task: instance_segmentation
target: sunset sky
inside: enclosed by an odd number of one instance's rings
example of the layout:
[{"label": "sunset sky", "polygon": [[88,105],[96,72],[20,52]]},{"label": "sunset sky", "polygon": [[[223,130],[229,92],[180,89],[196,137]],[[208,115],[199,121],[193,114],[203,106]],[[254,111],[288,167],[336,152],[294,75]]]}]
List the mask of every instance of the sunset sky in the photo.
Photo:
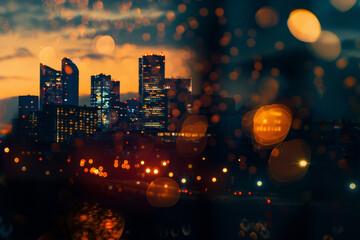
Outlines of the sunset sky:
[{"label": "sunset sky", "polygon": [[50,0],[46,1],[1,1],[0,6],[0,45],[2,49],[0,53],[0,98],[6,98],[14,96],[30,94],[39,95],[39,66],[40,62],[58,70],[61,68],[61,57],[67,57],[71,59],[77,64],[80,74],[80,95],[90,94],[90,76],[99,73],[110,74],[114,80],[120,80],[122,93],[138,91],[138,59],[142,54],[159,53],[166,55],[166,76],[175,76],[190,77],[190,71],[186,64],[193,54],[189,49],[180,48],[163,40],[156,39],[159,34],[159,30],[165,29],[164,20],[169,26],[177,13],[158,9],[142,9],[136,6],[130,1],[81,1]]},{"label": "sunset sky", "polygon": [[[255,107],[272,102],[289,102],[296,99],[298,110],[309,113],[316,120],[349,118],[360,121],[360,85],[359,81],[360,43],[360,23],[358,19],[360,12],[360,5],[354,1],[330,0],[258,1],[176,0],[2,0],[0,6],[0,129],[9,129],[17,110],[17,96],[30,94],[39,95],[39,66],[40,62],[60,71],[61,57],[68,57],[76,63],[80,72],[80,93],[82,104],[89,104],[90,84],[90,76],[102,73],[112,75],[112,79],[121,81],[120,90],[123,94],[131,92],[133,97],[138,91],[138,58],[145,54],[164,54],[166,58],[165,77],[192,77],[192,93],[199,94],[202,90],[225,97],[232,97],[236,99],[237,108],[244,106]],[[298,25],[289,30],[288,21],[290,14],[296,9],[305,9],[313,14],[318,22],[317,32],[321,34],[323,42],[305,42],[298,38],[296,31],[302,32],[302,20],[296,21]],[[270,90],[272,98],[269,102],[262,101]]]}]

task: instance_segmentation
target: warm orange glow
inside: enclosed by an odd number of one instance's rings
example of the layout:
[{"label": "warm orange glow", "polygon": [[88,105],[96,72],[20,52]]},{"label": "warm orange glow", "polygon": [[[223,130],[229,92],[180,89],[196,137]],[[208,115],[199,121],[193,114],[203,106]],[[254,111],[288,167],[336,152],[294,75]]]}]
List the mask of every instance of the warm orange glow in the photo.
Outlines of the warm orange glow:
[{"label": "warm orange glow", "polygon": [[197,176],[196,180],[197,179],[199,182],[201,180],[201,176]]},{"label": "warm orange glow", "polygon": [[14,158],[14,162],[17,163],[19,162],[19,158]]},{"label": "warm orange glow", "polygon": [[154,174],[158,174],[159,173],[158,169],[154,169]]},{"label": "warm orange glow", "polygon": [[9,153],[10,149],[7,147],[5,147],[4,150],[5,153]]},{"label": "warm orange glow", "polygon": [[215,183],[217,180],[214,176],[212,179],[212,183],[213,181]]},{"label": "warm orange glow", "polygon": [[150,184],[146,192],[146,196],[149,203],[151,205],[155,207],[170,207],[176,204],[179,199],[180,195],[180,188],[178,184],[173,179],[167,178],[159,178],[150,183]]},{"label": "warm orange glow", "polygon": [[292,115],[289,109],[283,105],[275,104],[262,107],[256,111],[253,122],[253,135],[255,143],[259,145],[259,147],[267,147],[272,146],[281,142],[285,139],[288,133],[291,126]]},{"label": "warm orange glow", "polygon": [[98,168],[100,172],[103,171],[103,167],[102,166],[98,166],[100,167]]},{"label": "warm orange glow", "polygon": [[301,160],[299,163],[299,166],[302,167],[306,167],[308,164],[309,163],[305,160]]},{"label": "warm orange glow", "polygon": [[89,164],[93,164],[93,159],[89,159],[88,163],[89,161]]},{"label": "warm orange glow", "polygon": [[145,164],[145,161],[141,161],[140,164],[143,165]]},{"label": "warm orange glow", "polygon": [[162,163],[163,166],[166,166],[167,164],[164,160]]},{"label": "warm orange glow", "polygon": [[341,42],[337,35],[329,31],[322,31],[320,37],[317,41],[312,43],[311,46],[312,49],[317,56],[323,59],[330,61],[334,60],[340,55],[341,51]]},{"label": "warm orange glow", "polygon": [[319,21],[315,15],[309,11],[304,9],[298,9],[293,11],[292,11],[288,19],[287,24],[289,29],[293,36],[297,38],[299,40],[305,42],[314,42],[318,40],[321,34],[321,26]]},{"label": "warm orange glow", "polygon": [[95,37],[93,41],[93,47],[98,53],[105,54],[110,54],[114,51],[115,47],[115,43],[112,37],[108,35],[100,35],[96,37]]},{"label": "warm orange glow", "polygon": [[224,168],[222,169],[223,173],[227,173],[228,171],[228,169],[226,168]]},{"label": "warm orange glow", "polygon": [[255,16],[255,20],[258,25],[262,28],[266,28],[276,26],[279,20],[279,17],[277,11],[271,7],[262,7],[256,12]]},{"label": "warm orange glow", "polygon": [[173,172],[170,172],[169,175],[169,177],[173,177],[174,173],[173,175]]},{"label": "warm orange glow", "polygon": [[151,169],[150,171],[150,168],[146,168],[145,172],[146,170],[146,173],[150,173]]}]

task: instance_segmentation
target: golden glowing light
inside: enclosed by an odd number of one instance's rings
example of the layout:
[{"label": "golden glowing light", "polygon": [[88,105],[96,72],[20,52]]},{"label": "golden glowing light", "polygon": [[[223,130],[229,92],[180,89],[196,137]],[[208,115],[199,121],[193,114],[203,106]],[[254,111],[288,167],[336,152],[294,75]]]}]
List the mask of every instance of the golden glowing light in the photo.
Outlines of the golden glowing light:
[{"label": "golden glowing light", "polygon": [[89,164],[91,164],[93,163],[93,159],[89,159],[88,163],[89,161]]},{"label": "golden glowing light", "polygon": [[259,182],[258,180],[256,184],[258,185],[256,186],[260,186],[259,187],[263,185],[263,182],[259,180]]},{"label": "golden glowing light", "polygon": [[167,164],[164,160],[162,163],[163,166],[166,166]]},{"label": "golden glowing light", "polygon": [[19,158],[15,157],[17,158],[14,158],[14,162],[17,163],[19,162]]},{"label": "golden glowing light", "polygon": [[173,179],[167,178],[160,178],[151,182],[146,192],[146,196],[149,203],[151,205],[155,207],[170,207],[174,205],[178,202],[180,195],[180,188],[178,184]]},{"label": "golden glowing light", "polygon": [[288,27],[293,36],[299,40],[305,42],[314,42],[318,40],[321,34],[321,26],[319,21],[315,15],[311,12],[307,10],[303,9],[298,9],[291,12],[287,22]]},{"label": "golden glowing light", "polygon": [[140,164],[143,165],[145,164],[145,161],[141,161]]},{"label": "golden glowing light", "polygon": [[169,172],[169,177],[173,177],[174,176],[173,172]]},{"label": "golden glowing light", "polygon": [[110,54],[114,51],[115,47],[115,42],[113,38],[109,35],[98,35],[93,41],[93,45],[95,49],[98,53],[105,54]]},{"label": "golden glowing light", "polygon": [[215,178],[214,176],[212,179],[212,183],[213,181],[215,183],[217,180],[216,176]]},{"label": "golden glowing light", "polygon": [[158,169],[154,169],[154,174],[158,174],[159,173]]},{"label": "golden glowing light", "polygon": [[7,147],[5,147],[4,150],[5,153],[9,153],[10,149]]},{"label": "golden glowing light", "polygon": [[227,173],[228,171],[228,169],[226,168],[224,168],[222,169],[223,173]]},{"label": "golden glowing light", "polygon": [[299,166],[302,167],[306,167],[308,164],[309,163],[305,160],[301,160],[299,163]]},{"label": "golden glowing light", "polygon": [[199,182],[201,180],[201,176],[197,176],[196,178]]},{"label": "golden glowing light", "polygon": [[186,183],[187,180],[184,178],[182,178],[181,181],[182,183]]},{"label": "golden glowing light", "polygon": [[285,139],[290,129],[292,120],[292,114],[290,110],[284,105],[276,104],[264,106],[257,110],[253,120],[253,136],[255,143],[259,145],[259,147],[267,147],[272,146],[281,142]]},{"label": "golden glowing light", "polygon": [[354,183],[350,183],[349,188],[353,190],[356,188],[356,184]]},{"label": "golden glowing light", "polygon": [[190,169],[194,166],[191,164],[189,164],[188,167]]}]

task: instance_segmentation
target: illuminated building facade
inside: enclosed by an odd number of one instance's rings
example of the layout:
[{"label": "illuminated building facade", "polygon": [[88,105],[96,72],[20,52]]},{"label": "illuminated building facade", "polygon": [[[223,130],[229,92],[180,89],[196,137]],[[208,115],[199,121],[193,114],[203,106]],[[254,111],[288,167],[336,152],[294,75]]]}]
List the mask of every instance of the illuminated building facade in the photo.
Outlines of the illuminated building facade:
[{"label": "illuminated building facade", "polygon": [[165,129],[167,125],[167,101],[166,90],[164,89],[165,71],[165,56],[161,55],[156,55],[152,54],[150,55],[145,55],[139,58],[139,84],[140,106],[140,115],[142,127],[145,129]]},{"label": "illuminated building facade", "polygon": [[90,107],[82,107],[70,105],[63,105],[59,106],[53,105],[45,105],[42,112],[40,137],[41,141],[52,142],[70,142],[76,137],[84,137],[92,135],[96,131],[97,121],[97,109]]},{"label": "illuminated building facade", "polygon": [[44,105],[54,104],[57,105],[62,105],[63,103],[63,84],[61,76],[61,71],[58,71],[40,63],[40,111]]},{"label": "illuminated building facade", "polygon": [[120,100],[120,81],[112,81],[110,75],[98,74],[100,75],[95,75],[91,76],[91,97],[90,101],[91,107],[95,107],[97,109],[98,119],[98,127],[103,129],[107,129],[114,125],[117,121],[119,116],[120,104],[119,106]]},{"label": "illuminated building facade", "polygon": [[48,104],[61,105],[65,104],[78,106],[79,78],[79,72],[77,67],[71,60],[67,58],[62,58],[62,70],[60,71],[55,70],[52,68],[42,64],[40,64],[40,111],[44,105],[50,105]]},{"label": "illuminated building facade", "polygon": [[129,125],[129,129],[132,130],[140,130],[141,124],[140,126],[139,109],[139,102],[136,98],[132,98],[127,100],[127,112]]},{"label": "illuminated building facade", "polygon": [[79,72],[77,67],[71,60],[67,58],[63,58],[62,61],[62,67],[61,74],[62,72],[63,92],[63,103],[67,105],[73,105],[78,106],[79,102]]}]

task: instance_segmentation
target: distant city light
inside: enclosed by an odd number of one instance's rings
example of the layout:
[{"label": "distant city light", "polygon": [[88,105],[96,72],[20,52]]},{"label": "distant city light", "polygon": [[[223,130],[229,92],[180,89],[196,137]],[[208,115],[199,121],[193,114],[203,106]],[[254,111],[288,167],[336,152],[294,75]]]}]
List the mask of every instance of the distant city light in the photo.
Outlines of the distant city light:
[{"label": "distant city light", "polygon": [[356,187],[357,187],[355,183],[353,183],[353,182],[349,184],[349,188],[352,190],[356,189]]},{"label": "distant city light", "polygon": [[212,183],[213,181],[215,183],[217,180],[214,176],[212,179]]},{"label": "distant city light", "polygon": [[260,187],[264,184],[263,183],[260,179],[259,181],[256,182],[258,183],[256,183],[258,187]]},{"label": "distant city light", "polygon": [[308,164],[309,163],[305,160],[301,160],[299,163],[299,166],[302,167],[306,167]]},{"label": "distant city light", "polygon": [[141,161],[140,164],[143,165],[145,164],[145,161]]},{"label": "distant city light", "polygon": [[228,171],[228,169],[226,168],[224,168],[222,169],[223,173],[227,173]]},{"label": "distant city light", "polygon": [[169,173],[169,177],[173,177],[174,174],[171,172]]},{"label": "distant city light", "polygon": [[144,171],[146,171],[146,173],[150,173],[151,170],[148,168]]},{"label": "distant city light", "polygon": [[4,150],[5,153],[9,153],[10,149],[7,147],[5,147]]},{"label": "distant city light", "polygon": [[19,158],[15,157],[17,158],[14,158],[14,162],[17,163],[19,162]]},{"label": "distant city light", "polygon": [[186,183],[187,180],[184,178],[182,178],[181,181],[182,183]]},{"label": "distant city light", "polygon": [[154,169],[154,174],[158,174],[159,170],[158,172],[158,169]]},{"label": "distant city light", "polygon": [[197,179],[199,182],[201,180],[201,176],[197,176],[196,180]]}]

